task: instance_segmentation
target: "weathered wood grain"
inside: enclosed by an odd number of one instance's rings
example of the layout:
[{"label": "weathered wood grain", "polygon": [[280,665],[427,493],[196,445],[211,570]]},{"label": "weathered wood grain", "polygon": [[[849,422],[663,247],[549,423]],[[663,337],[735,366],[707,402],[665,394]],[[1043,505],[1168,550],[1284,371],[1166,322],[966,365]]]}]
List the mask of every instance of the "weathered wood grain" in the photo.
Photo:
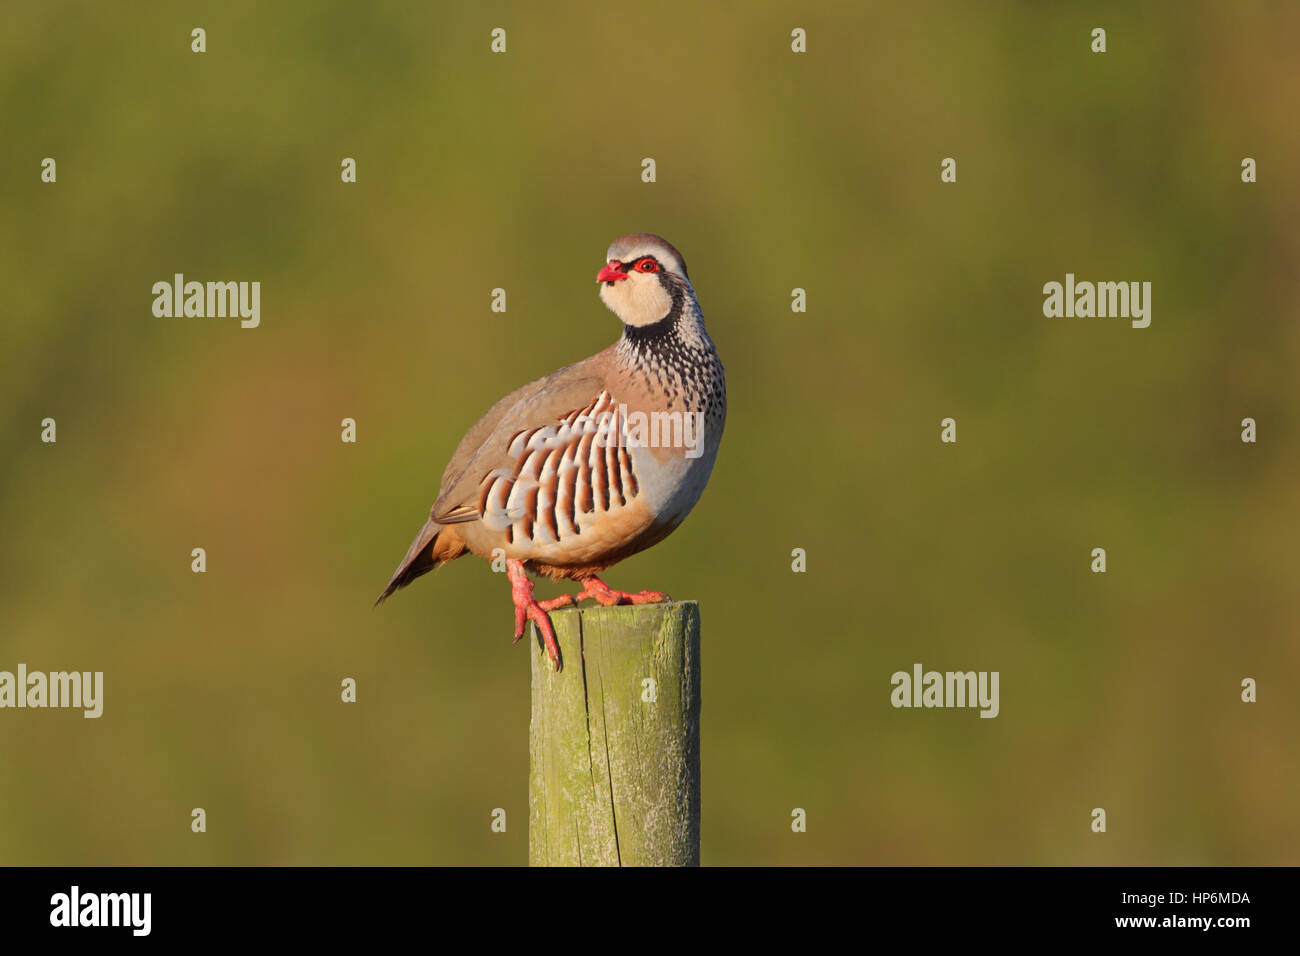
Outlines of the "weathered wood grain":
[{"label": "weathered wood grain", "polygon": [[533,630],[529,853],[531,865],[698,865],[700,848],[700,624],[698,605],[692,601],[651,605],[568,609],[551,613],[565,668],[556,672]]}]

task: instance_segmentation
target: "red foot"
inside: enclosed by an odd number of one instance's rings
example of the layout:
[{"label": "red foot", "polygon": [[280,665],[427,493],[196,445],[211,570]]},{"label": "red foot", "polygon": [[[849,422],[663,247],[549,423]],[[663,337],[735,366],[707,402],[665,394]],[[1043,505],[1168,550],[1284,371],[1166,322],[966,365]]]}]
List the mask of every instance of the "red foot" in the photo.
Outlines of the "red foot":
[{"label": "red foot", "polygon": [[541,634],[548,653],[557,670],[561,669],[560,653],[553,629],[543,605],[539,605],[533,597],[534,586],[524,570],[522,563],[513,559],[507,559],[507,571],[512,587],[512,598],[515,609],[515,643],[522,638],[528,620],[536,624]]},{"label": "red foot", "polygon": [[613,606],[625,604],[637,605],[663,602],[670,599],[668,595],[657,591],[642,591],[634,593],[619,591],[610,588],[594,575],[584,581],[583,590],[576,595],[563,595],[557,598],[541,602],[539,606],[544,612],[578,603],[586,599],[593,599],[603,606]]}]

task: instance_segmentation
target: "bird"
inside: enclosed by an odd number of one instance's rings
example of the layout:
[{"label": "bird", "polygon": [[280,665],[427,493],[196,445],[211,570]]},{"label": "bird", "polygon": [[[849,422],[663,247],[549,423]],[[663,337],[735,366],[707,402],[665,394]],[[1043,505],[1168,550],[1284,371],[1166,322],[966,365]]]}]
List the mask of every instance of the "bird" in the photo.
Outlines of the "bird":
[{"label": "bird", "polygon": [[[677,528],[700,499],[716,461],[727,413],[725,371],[710,336],[682,254],[666,240],[651,233],[633,233],[614,240],[596,277],[601,301],[623,323],[620,337],[604,350],[531,382],[500,399],[464,435],[444,471],[436,502],[375,605],[433,569],[470,553],[495,562],[504,558],[515,614],[515,643],[533,621],[556,671],[564,666],[548,612],[590,599],[602,605],[659,603],[670,599],[660,591],[625,592],[611,588],[598,576],[614,564],[661,541]],[[579,584],[578,593],[538,602],[530,574]]]}]

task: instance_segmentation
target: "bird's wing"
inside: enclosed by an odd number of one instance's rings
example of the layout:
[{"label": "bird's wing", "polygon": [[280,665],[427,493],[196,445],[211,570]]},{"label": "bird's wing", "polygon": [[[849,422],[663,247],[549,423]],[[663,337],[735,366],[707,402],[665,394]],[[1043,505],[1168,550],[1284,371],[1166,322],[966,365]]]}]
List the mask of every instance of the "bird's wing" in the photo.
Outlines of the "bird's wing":
[{"label": "bird's wing", "polygon": [[431,519],[442,525],[475,520],[482,516],[481,487],[484,479],[496,469],[513,470],[515,462],[509,453],[512,439],[521,432],[557,425],[569,415],[591,404],[605,388],[605,378],[595,368],[594,357],[550,374],[519,389],[499,401],[473,426],[460,443],[444,473],[439,496],[431,511]]}]

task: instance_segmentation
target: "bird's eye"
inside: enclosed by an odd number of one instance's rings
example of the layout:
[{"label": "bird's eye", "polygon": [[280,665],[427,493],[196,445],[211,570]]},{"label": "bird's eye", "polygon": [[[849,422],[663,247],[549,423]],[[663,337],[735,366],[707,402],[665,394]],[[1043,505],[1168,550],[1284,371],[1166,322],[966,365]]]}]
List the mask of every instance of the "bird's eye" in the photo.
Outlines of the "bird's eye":
[{"label": "bird's eye", "polygon": [[646,257],[641,259],[636,263],[634,268],[638,271],[644,273],[653,273],[657,271],[659,267],[653,258]]}]

